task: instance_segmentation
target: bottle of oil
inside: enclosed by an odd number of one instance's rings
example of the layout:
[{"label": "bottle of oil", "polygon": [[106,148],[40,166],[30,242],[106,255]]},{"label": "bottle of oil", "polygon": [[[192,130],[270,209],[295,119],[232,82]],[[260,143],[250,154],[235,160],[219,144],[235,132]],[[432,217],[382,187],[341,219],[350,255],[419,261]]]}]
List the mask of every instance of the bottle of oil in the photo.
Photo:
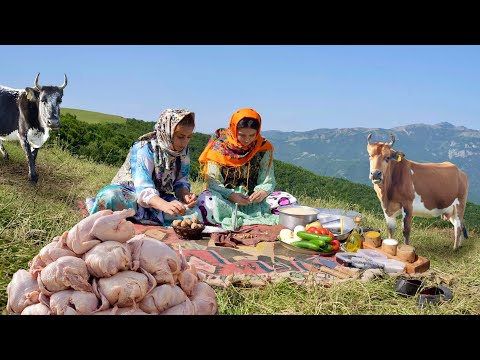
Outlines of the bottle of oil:
[{"label": "bottle of oil", "polygon": [[360,249],[362,244],[363,230],[360,226],[361,218],[362,217],[357,216],[354,220],[356,226],[352,231],[348,238],[347,237],[345,248],[347,252],[356,252]]}]

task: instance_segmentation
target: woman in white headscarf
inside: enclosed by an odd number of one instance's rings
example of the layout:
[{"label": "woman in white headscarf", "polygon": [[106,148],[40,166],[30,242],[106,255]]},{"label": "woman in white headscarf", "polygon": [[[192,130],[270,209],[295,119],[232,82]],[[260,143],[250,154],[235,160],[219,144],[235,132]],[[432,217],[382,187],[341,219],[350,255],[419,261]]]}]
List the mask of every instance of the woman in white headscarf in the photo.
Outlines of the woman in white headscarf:
[{"label": "woman in white headscarf", "polygon": [[190,160],[188,143],[192,137],[195,124],[195,114],[187,110],[177,110],[167,109],[161,114],[153,132],[143,135],[133,144],[125,161],[109,185],[100,190],[95,199],[90,210],[90,214],[105,209],[110,209],[114,211],[130,208],[136,209],[135,221],[145,224],[159,224],[168,225],[174,219],[180,215],[184,215],[187,208],[193,208],[197,203],[197,196],[190,192],[189,174],[190,168]]}]

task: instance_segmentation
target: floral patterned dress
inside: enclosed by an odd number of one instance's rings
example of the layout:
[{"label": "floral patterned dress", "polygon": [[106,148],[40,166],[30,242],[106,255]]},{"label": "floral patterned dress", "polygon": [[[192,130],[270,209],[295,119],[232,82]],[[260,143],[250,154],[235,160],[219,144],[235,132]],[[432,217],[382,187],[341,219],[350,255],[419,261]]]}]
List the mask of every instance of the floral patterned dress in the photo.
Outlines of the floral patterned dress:
[{"label": "floral patterned dress", "polygon": [[264,190],[269,196],[261,202],[238,207],[236,226],[259,224],[276,225],[279,221],[277,207],[292,204],[297,204],[296,198],[286,192],[274,191],[276,185],[273,162],[269,168],[271,152],[258,152],[247,164],[240,166],[235,172],[211,162],[208,163],[208,189],[200,194],[198,208],[205,223],[222,226],[222,228],[232,230],[235,204],[227,198],[234,192],[250,195],[255,191]]}]

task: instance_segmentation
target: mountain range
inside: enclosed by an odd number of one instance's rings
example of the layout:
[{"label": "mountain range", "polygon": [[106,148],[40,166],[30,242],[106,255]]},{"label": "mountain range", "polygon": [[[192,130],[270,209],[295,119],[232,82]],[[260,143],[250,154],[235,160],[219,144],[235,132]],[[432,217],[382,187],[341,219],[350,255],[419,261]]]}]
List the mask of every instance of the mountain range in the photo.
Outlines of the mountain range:
[{"label": "mountain range", "polygon": [[[394,148],[405,153],[408,159],[418,162],[441,162],[448,161],[453,163],[466,172],[469,178],[469,201],[480,204],[480,131],[474,130],[461,126],[455,126],[447,122],[443,122],[433,125],[415,124],[388,129],[384,128],[322,128],[305,132],[262,131],[263,135],[272,142],[275,147],[275,158],[288,163],[302,167],[320,175],[344,179],[354,182],[372,186],[369,176],[369,163],[366,147],[368,134],[372,133],[371,141],[390,141],[390,133],[394,133],[395,139]],[[126,123],[127,119],[118,116],[75,109],[63,108],[62,114],[70,113],[82,121],[90,123]],[[200,134],[202,140],[197,146],[207,141],[210,134]],[[155,122],[145,122],[146,128],[152,129]]]},{"label": "mountain range", "polygon": [[285,162],[300,166],[320,175],[341,178],[351,181],[372,186],[369,176],[369,161],[366,147],[368,134],[372,133],[371,142],[384,141],[390,141],[390,132],[395,136],[395,142],[393,148],[405,152],[406,158],[418,162],[440,162],[449,161],[456,165],[469,176],[469,193],[468,200],[475,203],[480,204],[480,131],[474,130],[461,126],[455,126],[446,122],[433,125],[415,124],[388,129],[382,128],[338,128],[334,129],[324,128],[303,132],[262,131],[262,134],[275,146],[275,158]]}]

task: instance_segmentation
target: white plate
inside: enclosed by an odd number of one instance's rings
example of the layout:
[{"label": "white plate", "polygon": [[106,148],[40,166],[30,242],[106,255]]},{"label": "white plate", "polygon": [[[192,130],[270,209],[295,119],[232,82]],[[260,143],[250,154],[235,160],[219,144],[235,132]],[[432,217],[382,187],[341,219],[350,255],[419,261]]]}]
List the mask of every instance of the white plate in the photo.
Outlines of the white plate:
[{"label": "white plate", "polygon": [[226,230],[220,227],[212,226],[205,226],[205,229],[201,232],[203,233],[207,233],[222,232],[226,232],[229,230]]}]

